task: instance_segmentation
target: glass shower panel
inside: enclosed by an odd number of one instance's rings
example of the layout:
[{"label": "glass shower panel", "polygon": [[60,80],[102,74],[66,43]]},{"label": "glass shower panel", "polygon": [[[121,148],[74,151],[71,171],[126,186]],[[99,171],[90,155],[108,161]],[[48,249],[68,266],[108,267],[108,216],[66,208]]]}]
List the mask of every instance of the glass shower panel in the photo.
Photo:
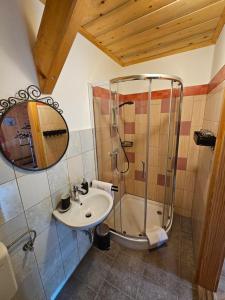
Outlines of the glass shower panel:
[{"label": "glass shower panel", "polygon": [[116,94],[113,100],[113,117],[116,121],[117,126],[114,127],[114,143],[113,148],[117,153],[117,173],[120,183],[120,203],[116,204],[116,209],[120,212],[121,222],[121,230],[124,235],[140,237],[144,232],[145,207],[146,191],[146,153],[147,131],[147,111],[149,80],[141,81],[127,81],[118,83],[116,89],[115,84],[111,84],[111,91]]},{"label": "glass shower panel", "polygon": [[[113,170],[114,169],[113,162],[113,142],[111,136],[111,112],[110,114],[111,105],[109,84],[96,84],[91,87],[92,91],[93,106],[94,122],[95,135],[96,149],[97,167],[98,171],[98,179],[102,181],[108,182],[112,182],[113,184],[118,185],[117,177],[115,178]],[[113,212],[112,212],[107,220],[108,225],[113,229],[115,225]],[[119,198],[115,192],[116,202]]]},{"label": "glass shower panel", "polygon": [[179,123],[178,123],[180,111],[179,112],[180,106],[180,96],[181,90],[179,85],[175,82],[171,82],[170,96],[169,101],[169,108],[170,114],[169,112],[168,129],[168,138],[167,153],[165,175],[165,190],[164,205],[163,218],[163,222],[162,226],[165,228],[169,227],[171,223],[173,205],[175,194],[175,175],[176,169],[177,153],[179,138],[178,131],[179,133]]}]

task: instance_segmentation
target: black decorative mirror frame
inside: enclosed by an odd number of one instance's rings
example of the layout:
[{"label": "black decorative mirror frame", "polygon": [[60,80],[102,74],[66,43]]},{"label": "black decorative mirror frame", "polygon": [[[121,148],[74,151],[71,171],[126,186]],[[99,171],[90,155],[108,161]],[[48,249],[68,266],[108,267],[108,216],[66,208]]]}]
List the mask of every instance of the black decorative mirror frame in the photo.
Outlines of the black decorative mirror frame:
[{"label": "black decorative mirror frame", "polygon": [[[45,167],[37,168],[32,168],[24,167],[15,163],[15,161],[10,159],[6,154],[3,148],[0,139],[0,150],[3,156],[11,163],[17,167],[25,170],[34,171],[38,171],[47,169],[53,166],[60,161],[60,160],[64,155],[68,147],[69,141],[69,132],[67,124],[63,116],[62,115],[63,111],[59,107],[59,103],[53,100],[53,98],[49,96],[42,97],[40,89],[34,85],[29,85],[26,89],[22,89],[18,91],[14,97],[10,97],[7,99],[0,99],[0,132],[4,118],[17,104],[32,102],[37,103],[41,103],[51,107],[58,113],[64,122],[65,129],[51,130],[43,131],[42,133],[45,138],[53,136],[63,135],[63,134],[67,133],[67,140],[65,145],[65,149],[55,162]],[[31,137],[32,139],[32,134]]]}]

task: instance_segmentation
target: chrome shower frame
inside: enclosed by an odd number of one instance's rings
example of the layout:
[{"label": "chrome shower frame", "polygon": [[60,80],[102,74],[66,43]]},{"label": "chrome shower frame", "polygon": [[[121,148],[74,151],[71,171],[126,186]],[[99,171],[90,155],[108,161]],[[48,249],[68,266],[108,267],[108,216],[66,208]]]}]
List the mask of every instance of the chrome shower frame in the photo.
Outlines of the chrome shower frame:
[{"label": "chrome shower frame", "polygon": [[[114,106],[113,103],[117,105],[119,104],[118,93],[118,84],[122,82],[134,81],[143,80],[149,80],[150,82],[148,92],[148,103],[147,112],[149,117],[150,107],[150,101],[152,93],[151,89],[154,79],[169,81],[171,82],[171,88],[172,92],[174,83],[178,83],[177,89],[179,89],[179,94],[175,96],[179,99],[179,103],[177,111],[177,125],[176,138],[174,138],[174,150],[175,156],[173,180],[172,195],[172,202],[170,208],[170,212],[171,218],[169,218],[167,224],[165,228],[166,232],[169,232],[173,222],[173,204],[175,192],[176,182],[176,173],[178,152],[179,140],[180,125],[182,104],[183,94],[183,83],[181,78],[177,76],[165,74],[142,74],[138,75],[125,76],[112,79],[108,82],[101,82],[89,83],[89,95],[91,110],[91,118],[93,129],[95,125],[93,110],[93,101],[90,99],[93,99],[92,89],[93,85],[102,85],[109,89],[110,99],[110,111],[113,111]],[[149,244],[148,240],[146,236],[137,237],[122,233],[122,223],[118,226],[113,227],[116,228],[121,227],[119,231],[114,229],[110,229],[112,238],[127,247],[135,249],[149,249]],[[145,203],[144,212],[144,230],[146,230],[147,216],[147,197],[144,198]],[[111,113],[111,126],[117,126],[117,116],[113,117]],[[115,98],[112,87],[113,84],[117,84],[115,90],[116,95],[117,93],[116,100]],[[171,102],[173,97],[170,92],[170,110],[171,108]],[[146,164],[149,156],[149,151],[147,151],[146,156]],[[120,202],[120,221],[122,217],[121,212],[121,199]],[[145,192],[145,197],[148,188],[146,183]],[[114,226],[115,224],[115,206],[114,209]],[[149,141],[150,132],[148,132],[148,139]],[[95,150],[96,148],[96,136],[95,138]],[[150,131],[149,126],[150,122],[148,122],[148,128]],[[96,170],[98,170],[98,167],[96,163]],[[97,156],[95,152],[96,161],[97,160]],[[112,121],[115,121],[113,125]],[[148,147],[146,144],[146,150]],[[148,116],[148,120],[150,119]],[[170,123],[169,126],[170,129]]]},{"label": "chrome shower frame", "polygon": [[[173,205],[175,192],[176,182],[176,175],[177,163],[179,140],[180,126],[181,114],[183,95],[183,83],[181,78],[177,76],[165,74],[141,74],[137,75],[125,76],[112,79],[109,86],[110,90],[110,100],[111,106],[113,102],[112,93],[112,85],[117,84],[116,90],[118,91],[118,83],[140,80],[149,80],[148,101],[147,108],[147,112],[148,116],[150,116],[150,104],[152,92],[152,81],[156,79],[161,80],[167,80],[171,82],[170,95],[170,104],[169,102],[170,112],[168,130],[168,134],[170,134],[171,116],[171,110],[172,104],[174,83],[178,83],[180,94],[175,96],[180,98],[179,99],[177,122],[177,126],[175,150],[175,158],[173,179],[172,194],[172,202],[170,206],[170,212],[171,216],[164,229],[168,232],[172,226],[173,218]],[[111,230],[114,238],[128,247],[138,249],[149,248],[149,244],[146,237],[141,237],[125,236],[115,230]],[[149,158],[150,121],[150,117],[148,118],[147,128],[147,132],[146,157],[146,165],[148,166]],[[145,184],[145,196],[144,203],[145,201],[144,214],[144,230],[146,233],[147,213],[147,191],[149,185]],[[165,207],[165,201],[164,199],[163,219],[164,221]],[[165,186],[167,183],[165,179],[165,181]],[[166,175],[167,173],[167,167],[166,169]],[[147,168],[146,168],[148,173],[148,167]],[[145,175],[148,177],[148,174]],[[121,208],[120,213],[121,215]]]}]

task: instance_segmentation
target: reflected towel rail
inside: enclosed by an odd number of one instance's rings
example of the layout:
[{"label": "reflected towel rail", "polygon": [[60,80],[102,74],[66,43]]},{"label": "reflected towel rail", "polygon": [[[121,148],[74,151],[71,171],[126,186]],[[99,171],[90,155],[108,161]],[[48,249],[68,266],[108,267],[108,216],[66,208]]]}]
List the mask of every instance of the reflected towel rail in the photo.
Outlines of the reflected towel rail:
[{"label": "reflected towel rail", "polygon": [[9,249],[14,245],[21,239],[28,234],[34,233],[33,234],[33,238],[30,237],[29,241],[24,244],[22,249],[24,250],[22,251],[28,251],[26,250],[32,251],[33,249],[33,247],[37,234],[35,230],[29,230],[25,232],[21,235],[8,245],[7,244],[7,249]]}]

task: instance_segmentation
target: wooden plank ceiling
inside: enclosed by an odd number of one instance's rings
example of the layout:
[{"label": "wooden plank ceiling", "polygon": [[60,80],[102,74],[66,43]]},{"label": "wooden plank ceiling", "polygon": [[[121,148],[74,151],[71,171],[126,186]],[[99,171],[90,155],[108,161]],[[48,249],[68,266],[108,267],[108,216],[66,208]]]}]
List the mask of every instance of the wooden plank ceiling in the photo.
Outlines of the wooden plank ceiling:
[{"label": "wooden plank ceiling", "polygon": [[79,32],[122,66],[125,66],[169,55],[198,48],[207,46],[215,43],[220,33],[225,22],[225,0],[85,0],[86,7]]}]

